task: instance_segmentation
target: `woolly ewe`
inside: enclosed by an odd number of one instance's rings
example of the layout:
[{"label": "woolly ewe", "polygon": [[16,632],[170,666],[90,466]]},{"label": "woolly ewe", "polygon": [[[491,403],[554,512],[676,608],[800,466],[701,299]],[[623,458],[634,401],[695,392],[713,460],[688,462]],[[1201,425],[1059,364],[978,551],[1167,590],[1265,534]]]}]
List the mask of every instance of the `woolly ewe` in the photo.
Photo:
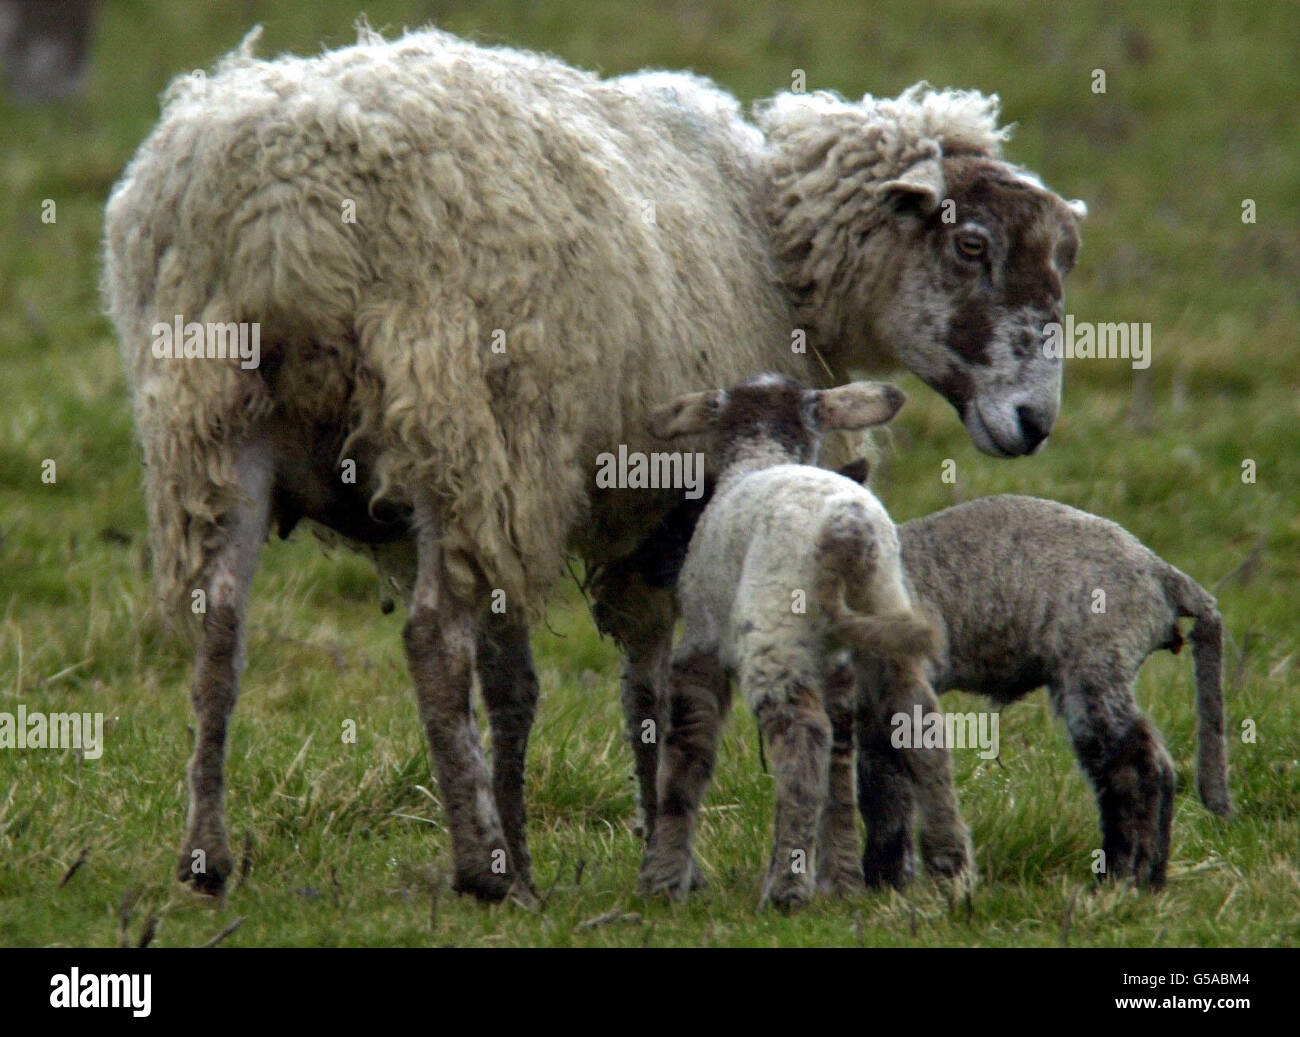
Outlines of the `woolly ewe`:
[{"label": "woolly ewe", "polygon": [[[369,552],[407,598],[406,647],[451,833],[456,888],[493,900],[530,885],[523,796],[524,755],[538,695],[526,630],[572,552],[607,572],[596,588],[600,622],[626,650],[629,730],[657,717],[657,687],[672,636],[672,596],[622,565],[673,507],[672,491],[597,490],[593,475],[599,453],[650,446],[641,426],[650,402],[772,369],[821,380],[824,360],[838,382],[850,366],[909,367],[954,402],[977,446],[997,455],[1023,455],[1039,446],[1057,414],[1061,365],[1033,347],[1045,323],[1063,312],[1061,280],[1077,252],[1076,209],[1003,160],[995,97],[917,88],[894,100],[782,95],[746,122],[735,100],[697,76],[654,73],[603,80],[548,58],[423,30],[390,42],[364,29],[356,45],[309,57],[255,58],[253,34],[208,76],[184,74],[168,89],[161,119],[113,191],[107,207],[104,293],[128,366],[144,456],[152,554],[165,614],[201,625],[193,697],[198,726],[180,874],[205,892],[220,892],[232,865],[224,823],[224,752],[245,651],[248,592],[268,528],[286,535],[300,519]],[[261,363],[155,357],[150,331],[181,316],[186,323],[259,323]],[[491,781],[471,719],[468,696],[477,667],[495,747]],[[654,746],[634,737],[648,826],[653,823]],[[206,613],[190,615],[197,590],[206,593]]]}]

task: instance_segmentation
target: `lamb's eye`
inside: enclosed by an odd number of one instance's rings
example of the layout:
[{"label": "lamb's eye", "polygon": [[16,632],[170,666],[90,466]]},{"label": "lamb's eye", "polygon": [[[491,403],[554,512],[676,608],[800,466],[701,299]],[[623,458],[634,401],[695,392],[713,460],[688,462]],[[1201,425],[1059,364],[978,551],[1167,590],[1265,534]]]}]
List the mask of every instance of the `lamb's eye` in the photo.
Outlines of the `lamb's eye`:
[{"label": "lamb's eye", "polygon": [[955,247],[957,252],[962,258],[975,260],[980,259],[985,255],[987,244],[984,238],[977,234],[960,234],[955,237]]}]

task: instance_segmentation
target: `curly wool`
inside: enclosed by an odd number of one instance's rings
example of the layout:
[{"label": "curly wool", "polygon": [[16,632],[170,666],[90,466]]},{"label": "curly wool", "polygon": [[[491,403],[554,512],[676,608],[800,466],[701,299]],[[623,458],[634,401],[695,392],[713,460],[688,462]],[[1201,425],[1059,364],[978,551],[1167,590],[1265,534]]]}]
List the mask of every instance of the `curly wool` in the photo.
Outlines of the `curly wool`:
[{"label": "curly wool", "polygon": [[[653,450],[642,428],[646,407],[694,388],[730,384],[763,368],[823,380],[822,366],[790,348],[795,327],[835,328],[855,305],[836,278],[843,227],[884,221],[870,188],[936,147],[996,149],[995,98],[915,88],[895,101],[842,102],[825,94],[781,96],[761,108],[758,128],[745,120],[735,99],[696,76],[654,72],[603,80],[538,54],[474,45],[438,31],[419,31],[390,42],[363,28],[357,45],[309,57],[255,58],[256,30],[208,76],[180,76],[165,93],[162,118],[112,192],[107,211],[104,298],[121,337],[143,449],[156,579],[169,616],[184,615],[233,510],[238,444],[268,418],[340,431],[373,447],[380,495],[402,503],[424,495],[437,503],[449,577],[462,593],[480,580],[529,605],[544,599],[571,549],[600,560],[627,549],[660,518],[643,491],[593,494],[596,454],[617,446]],[[236,360],[159,360],[151,353],[151,327],[181,314],[188,321],[260,321],[262,367],[243,371]],[[829,353],[835,344],[810,332],[812,349]]]},{"label": "curly wool", "polygon": [[[1011,129],[998,127],[999,97],[974,91],[935,90],[922,81],[894,99],[864,96],[860,102],[849,102],[832,93],[782,94],[756,106],[758,123],[774,152],[767,209],[772,229],[772,246],[784,281],[791,290],[800,324],[810,329],[825,351],[838,360],[849,349],[861,363],[860,352],[874,353],[878,346],[861,335],[861,315],[892,268],[888,256],[898,247],[888,206],[872,204],[883,186],[924,160],[973,154],[999,160]],[[865,361],[884,361],[883,357],[871,355]]]}]

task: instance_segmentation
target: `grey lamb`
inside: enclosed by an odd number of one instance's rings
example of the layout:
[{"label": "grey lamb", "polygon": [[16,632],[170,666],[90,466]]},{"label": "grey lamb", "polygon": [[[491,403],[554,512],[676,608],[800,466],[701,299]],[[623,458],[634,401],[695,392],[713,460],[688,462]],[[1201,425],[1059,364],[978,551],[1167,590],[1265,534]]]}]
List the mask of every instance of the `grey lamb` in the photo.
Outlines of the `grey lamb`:
[{"label": "grey lamb", "polygon": [[[1055,711],[1063,717],[1079,760],[1095,789],[1101,814],[1105,875],[1159,888],[1166,882],[1175,773],[1159,734],[1135,701],[1134,686],[1139,667],[1155,650],[1182,648],[1179,618],[1195,618],[1190,634],[1195,662],[1199,724],[1198,785],[1201,799],[1214,814],[1230,815],[1221,670],[1223,626],[1214,598],[1188,576],[1162,560],[1117,524],[1056,502],[1007,494],[976,500],[900,525],[899,534],[908,588],[914,604],[937,626],[941,643],[930,678],[937,693],[958,687],[1005,705],[1046,684]],[[884,717],[859,727],[859,807],[869,830],[863,865],[868,883],[902,883],[911,870],[910,784],[901,770],[900,752],[892,747]],[[875,665],[867,680],[888,683],[890,664]],[[880,701],[880,691],[868,692],[865,701]]]}]

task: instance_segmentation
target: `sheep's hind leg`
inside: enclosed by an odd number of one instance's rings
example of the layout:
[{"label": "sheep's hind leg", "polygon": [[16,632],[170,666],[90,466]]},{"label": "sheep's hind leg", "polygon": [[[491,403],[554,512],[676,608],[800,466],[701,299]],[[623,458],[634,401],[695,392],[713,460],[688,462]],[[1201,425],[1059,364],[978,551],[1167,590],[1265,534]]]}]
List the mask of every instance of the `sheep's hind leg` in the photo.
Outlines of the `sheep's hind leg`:
[{"label": "sheep's hind leg", "polygon": [[206,608],[191,695],[196,721],[194,754],[188,766],[189,806],[185,837],[178,865],[178,878],[205,894],[220,895],[233,868],[224,818],[225,761],[229,722],[235,706],[246,657],[246,613],[251,585],[269,522],[273,465],[269,443],[254,442],[242,449],[236,465],[242,497],[226,530],[223,543],[215,552],[208,567],[210,575],[205,589]]},{"label": "sheep's hind leg", "polygon": [[841,663],[830,667],[825,679],[825,700],[832,736],[829,770],[828,797],[823,811],[817,851],[817,882],[819,891],[841,896],[862,892],[863,870],[858,857],[853,780],[854,674],[852,664]]},{"label": "sheep's hind leg", "polygon": [[832,726],[818,692],[791,676],[786,686],[773,695],[746,691],[746,699],[756,703],[760,726],[770,748],[771,765],[776,785],[776,814],[772,857],[760,902],[784,909],[799,906],[811,901],[814,891],[813,877],[817,853],[816,838],[826,800]]},{"label": "sheep's hind leg", "polygon": [[540,694],[530,646],[527,625],[519,622],[506,622],[490,612],[484,617],[478,640],[476,665],[483,697],[487,708],[492,738],[492,777],[493,789],[512,865],[520,887],[532,894],[531,863],[528,849],[525,795],[526,752]]},{"label": "sheep's hind leg", "polygon": [[692,854],[692,844],[699,805],[713,771],[719,730],[731,695],[727,675],[712,652],[696,652],[673,661],[669,679],[667,723],[660,760],[657,794],[658,818],[642,864],[639,890],[648,895],[666,893],[675,899],[683,899],[695,883],[697,871]]},{"label": "sheep's hind leg", "polygon": [[492,793],[471,706],[471,694],[476,630],[485,600],[463,601],[449,589],[434,510],[424,503],[416,508],[417,574],[404,639],[420,715],[426,731],[451,832],[454,867],[453,889],[489,901],[501,901],[509,892],[515,877]]},{"label": "sheep's hind leg", "polygon": [[1097,686],[1080,681],[1066,681],[1061,689],[1052,688],[1052,700],[1064,717],[1078,757],[1095,790],[1101,816],[1105,878],[1133,878],[1138,885],[1159,889],[1166,884],[1175,784],[1174,767],[1155,728],[1139,709],[1127,683]]}]

